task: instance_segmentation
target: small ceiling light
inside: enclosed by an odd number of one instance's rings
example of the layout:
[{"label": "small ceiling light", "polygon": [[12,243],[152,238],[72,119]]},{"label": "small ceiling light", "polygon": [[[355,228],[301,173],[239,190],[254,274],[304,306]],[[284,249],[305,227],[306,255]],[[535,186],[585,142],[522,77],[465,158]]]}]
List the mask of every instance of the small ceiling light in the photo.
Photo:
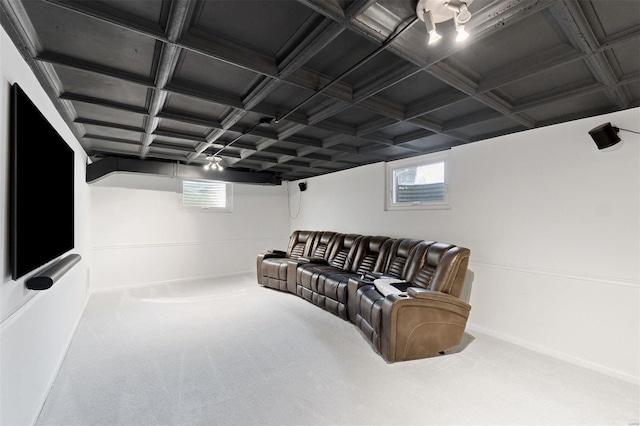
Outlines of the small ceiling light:
[{"label": "small ceiling light", "polygon": [[224,169],[223,163],[222,165],[223,160],[220,156],[210,155],[212,156],[207,156],[206,159],[208,163],[204,165],[204,169],[207,170],[216,170],[220,171],[224,170]]},{"label": "small ceiling light", "polygon": [[436,30],[436,25],[453,19],[457,33],[456,41],[462,41],[468,38],[469,34],[466,30],[464,24],[471,20],[472,15],[467,6],[474,0],[459,1],[461,0],[418,0],[416,7],[416,13],[418,18],[424,22],[429,36],[428,42],[430,45],[443,38]]},{"label": "small ceiling light", "polygon": [[465,40],[469,37],[469,33],[464,29],[464,25],[460,25],[457,31],[456,42],[460,42]]},{"label": "small ceiling light", "polygon": [[457,17],[457,12],[455,17],[454,20],[456,31],[457,31],[456,42],[460,42],[465,40],[469,37],[469,33],[465,30],[465,26],[464,25],[459,23]]},{"label": "small ceiling light", "polygon": [[426,28],[429,35],[429,39],[428,44],[432,44],[436,42],[443,37],[436,31],[435,23],[434,25],[432,14],[430,10],[424,10],[423,13],[423,19],[425,23]]}]

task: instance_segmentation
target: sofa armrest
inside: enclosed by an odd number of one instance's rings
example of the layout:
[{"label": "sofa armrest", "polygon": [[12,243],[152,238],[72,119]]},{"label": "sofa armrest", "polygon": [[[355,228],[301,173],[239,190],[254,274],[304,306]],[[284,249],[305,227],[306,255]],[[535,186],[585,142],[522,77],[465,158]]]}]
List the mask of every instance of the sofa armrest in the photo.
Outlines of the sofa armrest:
[{"label": "sofa armrest", "polygon": [[470,310],[471,306],[458,298],[445,293],[440,292],[426,289],[418,287],[411,287],[407,289],[407,293],[410,297],[418,299],[427,299],[436,302],[449,303],[467,310]]},{"label": "sofa armrest", "polygon": [[272,249],[267,251],[267,254],[272,255],[274,255],[274,257],[287,257],[287,255],[286,251],[274,249]]},{"label": "sofa armrest", "polygon": [[372,282],[376,279],[384,277],[384,274],[379,272],[365,272],[361,277],[362,280],[366,280],[370,282]]},{"label": "sofa armrest", "polygon": [[393,362],[414,359],[423,358],[451,348],[459,344],[462,338],[471,307],[463,301],[453,296],[420,288],[413,287],[408,290],[407,295],[397,294],[389,295],[383,299],[381,307],[381,353],[388,362]]}]

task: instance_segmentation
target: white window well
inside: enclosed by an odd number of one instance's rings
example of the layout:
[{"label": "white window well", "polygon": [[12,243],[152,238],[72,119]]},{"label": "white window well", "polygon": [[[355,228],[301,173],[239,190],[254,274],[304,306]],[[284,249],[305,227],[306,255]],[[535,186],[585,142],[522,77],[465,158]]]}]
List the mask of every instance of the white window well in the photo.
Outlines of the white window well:
[{"label": "white window well", "polygon": [[232,211],[232,185],[229,183],[214,181],[194,181],[182,180],[182,206],[186,208],[195,208],[213,211],[223,211],[228,212]]},{"label": "white window well", "polygon": [[448,200],[448,154],[440,153],[411,158],[387,163],[385,209],[390,210],[435,209],[446,209],[450,208]]}]

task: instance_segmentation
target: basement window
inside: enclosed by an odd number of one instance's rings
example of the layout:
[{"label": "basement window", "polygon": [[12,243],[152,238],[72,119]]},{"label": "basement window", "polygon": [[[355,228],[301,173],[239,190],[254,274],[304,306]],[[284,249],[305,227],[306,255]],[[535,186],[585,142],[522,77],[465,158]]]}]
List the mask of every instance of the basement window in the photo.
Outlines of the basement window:
[{"label": "basement window", "polygon": [[385,209],[392,210],[437,209],[450,209],[448,198],[448,154],[439,153],[396,161],[387,163]]},{"label": "basement window", "polygon": [[182,180],[182,206],[185,208],[193,208],[214,211],[224,211],[228,212],[232,211],[232,185],[228,183],[216,181],[194,181]]}]

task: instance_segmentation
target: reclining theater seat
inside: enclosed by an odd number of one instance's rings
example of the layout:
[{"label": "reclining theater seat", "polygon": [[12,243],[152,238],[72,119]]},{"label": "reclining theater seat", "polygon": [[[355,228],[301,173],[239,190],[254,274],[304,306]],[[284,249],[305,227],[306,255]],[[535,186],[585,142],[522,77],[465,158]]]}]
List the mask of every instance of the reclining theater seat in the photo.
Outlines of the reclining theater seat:
[{"label": "reclining theater seat", "polygon": [[[314,240],[310,257],[301,257],[289,260],[288,264],[287,281],[287,290],[294,294],[298,295],[297,284],[300,272],[297,267],[304,265],[309,270],[305,272],[310,276],[305,278],[309,282],[313,267],[319,267],[328,266],[329,259],[335,258],[336,253],[344,249],[344,240],[347,235],[333,232],[319,232]],[[347,255],[345,252],[344,256],[346,260]],[[352,234],[358,237],[360,235]]]},{"label": "reclining theater seat", "polygon": [[337,245],[332,248],[334,255],[326,265],[303,264],[298,266],[296,275],[298,295],[326,310],[346,320],[348,319],[347,310],[347,294],[346,287],[349,279],[383,266],[392,240],[387,237],[381,236],[371,237],[367,236],[345,235],[343,246],[339,251]]},{"label": "reclining theater seat", "polygon": [[257,277],[258,283],[268,287],[286,291],[287,287],[287,264],[290,259],[295,259],[301,256],[307,256],[310,254],[317,232],[303,230],[299,230],[292,233],[287,251],[274,250],[264,253],[259,254],[257,258]]},{"label": "reclining theater seat", "polygon": [[377,351],[389,362],[401,361],[422,358],[432,355],[458,345],[462,338],[471,307],[459,298],[464,283],[470,252],[465,248],[442,243],[424,242],[417,247],[413,257],[407,261],[408,267],[400,277],[408,281],[409,286],[405,293],[400,290],[383,295],[375,284],[362,285],[354,281],[350,282],[351,288],[357,288],[355,298],[349,302],[355,302],[355,323]]},{"label": "reclining theater seat", "polygon": [[[329,249],[329,254],[326,262],[318,259],[294,266],[292,261],[289,265],[291,275],[288,276],[288,285],[290,289],[295,285],[297,295],[312,303],[319,304],[320,300],[317,290],[317,284],[320,274],[325,271],[332,273],[337,273],[348,267],[357,247],[363,236],[359,234],[339,234]],[[295,274],[293,274],[293,268],[295,268]]]},{"label": "reclining theater seat", "polygon": [[370,285],[373,279],[382,276],[398,278],[403,276],[415,274],[422,265],[420,256],[424,256],[428,245],[422,244],[416,254],[415,250],[418,245],[425,242],[418,239],[395,239],[392,243],[384,259],[382,266],[375,269],[375,273],[369,275],[369,277],[360,279],[355,276],[348,285],[348,314],[350,321],[355,323],[357,302],[355,302],[358,288],[364,285]]}]

